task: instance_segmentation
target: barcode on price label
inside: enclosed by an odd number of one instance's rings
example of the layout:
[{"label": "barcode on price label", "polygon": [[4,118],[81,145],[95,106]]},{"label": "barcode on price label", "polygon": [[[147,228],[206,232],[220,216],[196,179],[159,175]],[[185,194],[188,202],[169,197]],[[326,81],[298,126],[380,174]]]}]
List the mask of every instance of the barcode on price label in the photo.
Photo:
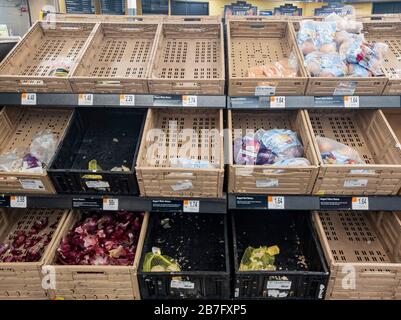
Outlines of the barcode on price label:
[{"label": "barcode on price label", "polygon": [[268,196],[268,209],[278,210],[282,210],[285,209],[285,198],[282,196]]},{"label": "barcode on price label", "polygon": [[183,212],[194,213],[199,213],[199,210],[200,206],[199,201],[195,200],[184,200],[183,203]]},{"label": "barcode on price label", "polygon": [[10,207],[13,208],[27,208],[27,197],[25,196],[11,196],[10,199]]},{"label": "barcode on price label", "polygon": [[135,104],[135,95],[129,95],[123,94],[121,95],[120,96],[120,106],[134,106]]},{"label": "barcode on price label", "polygon": [[367,197],[353,197],[352,200],[352,210],[369,210],[369,198]]},{"label": "barcode on price label", "polygon": [[105,198],[107,197],[103,198],[103,210],[114,211],[118,211],[119,209],[119,200],[116,198]]},{"label": "barcode on price label", "polygon": [[344,96],[344,107],[347,108],[359,108],[359,96]]},{"label": "barcode on price label", "polygon": [[285,108],[286,102],[286,97],[284,96],[272,96],[274,97],[270,97],[270,108]]},{"label": "barcode on price label", "polygon": [[79,94],[78,103],[79,105],[86,106],[92,106],[93,104],[94,99],[93,94]]},{"label": "barcode on price label", "polygon": [[196,107],[197,105],[197,96],[184,96],[183,95],[182,100],[183,107]]},{"label": "barcode on price label", "polygon": [[21,98],[21,104],[24,105],[36,105],[37,103],[37,98],[36,93],[22,93]]}]

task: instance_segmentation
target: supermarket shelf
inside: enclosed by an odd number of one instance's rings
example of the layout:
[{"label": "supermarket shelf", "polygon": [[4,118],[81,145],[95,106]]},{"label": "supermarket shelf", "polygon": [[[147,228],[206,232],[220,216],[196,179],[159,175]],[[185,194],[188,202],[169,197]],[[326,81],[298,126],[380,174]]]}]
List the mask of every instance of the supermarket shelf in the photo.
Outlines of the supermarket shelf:
[{"label": "supermarket shelf", "polygon": [[231,210],[281,210],[361,210],[384,211],[397,211],[401,210],[401,196],[326,196],[300,196],[296,195],[280,196],[273,196],[269,200],[267,195],[230,194],[228,194],[228,209]]},{"label": "supermarket shelf", "polygon": [[217,108],[226,108],[226,96],[196,96],[166,95],[126,94],[125,96],[131,96],[129,101],[125,101],[121,94],[89,94],[85,94],[86,97],[82,97],[78,94],[70,93],[36,93],[34,98],[29,101],[24,101],[21,93],[0,93],[0,100],[2,105],[28,105],[64,107],[69,106],[96,107],[126,107],[130,108],[137,107],[192,107]]},{"label": "supermarket shelf", "polygon": [[135,196],[118,196],[114,195],[106,196],[76,195],[13,195],[0,195],[0,207],[27,208],[43,208],[66,209],[110,210],[146,211],[163,212],[213,213],[220,214],[225,214],[227,211],[227,201],[225,197],[220,199],[170,198],[147,198]]},{"label": "supermarket shelf", "polygon": [[358,96],[355,101],[349,103],[345,103],[344,96],[326,96],[322,97],[308,96],[286,96],[283,102],[274,106],[271,102],[271,97],[266,96],[264,97],[228,97],[228,108],[235,109],[264,109],[268,108],[277,109],[281,108],[296,109],[323,108],[337,108],[341,107],[354,108],[401,108],[401,96]]}]

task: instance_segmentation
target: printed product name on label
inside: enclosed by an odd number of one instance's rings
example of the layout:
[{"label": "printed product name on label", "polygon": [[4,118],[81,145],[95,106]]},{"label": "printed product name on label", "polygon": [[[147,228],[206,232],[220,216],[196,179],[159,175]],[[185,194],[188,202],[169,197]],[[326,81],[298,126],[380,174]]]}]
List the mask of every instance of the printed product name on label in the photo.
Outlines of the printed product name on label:
[{"label": "printed product name on label", "polygon": [[367,186],[368,182],[368,180],[366,179],[348,179],[350,180],[345,180],[344,185],[344,187],[362,187]]},{"label": "printed product name on label", "polygon": [[268,281],[267,284],[267,289],[271,289],[286,290],[290,290],[292,282],[290,281]]},{"label": "printed product name on label", "polygon": [[88,188],[92,188],[96,189],[101,188],[109,188],[110,186],[108,182],[106,181],[87,181],[85,182]]},{"label": "printed product name on label", "polygon": [[192,189],[193,187],[193,185],[191,181],[183,181],[185,182],[178,183],[174,185],[171,186],[172,190],[174,191],[178,191]]},{"label": "printed product name on label", "polygon": [[179,289],[183,289],[192,290],[195,288],[195,283],[189,281],[173,280],[171,282],[171,288]]},{"label": "printed product name on label", "polygon": [[258,188],[262,188],[277,187],[279,184],[278,179],[269,179],[265,180],[256,180],[256,187]]},{"label": "printed product name on label", "polygon": [[23,189],[32,190],[45,190],[45,188],[41,180],[25,179],[20,179],[19,182],[20,182]]}]

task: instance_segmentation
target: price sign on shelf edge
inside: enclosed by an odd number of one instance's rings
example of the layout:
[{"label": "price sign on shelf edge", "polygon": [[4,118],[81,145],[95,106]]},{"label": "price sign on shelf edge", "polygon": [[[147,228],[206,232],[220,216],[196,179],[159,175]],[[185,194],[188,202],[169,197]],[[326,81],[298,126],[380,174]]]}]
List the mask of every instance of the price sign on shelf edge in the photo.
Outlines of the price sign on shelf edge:
[{"label": "price sign on shelf edge", "polygon": [[120,106],[135,106],[135,95],[121,94],[120,97]]},{"label": "price sign on shelf edge", "polygon": [[367,197],[352,197],[352,210],[369,210],[369,198]]},{"label": "price sign on shelf edge", "polygon": [[359,103],[359,96],[344,96],[344,107],[347,108],[359,108],[360,104]]},{"label": "price sign on shelf edge", "polygon": [[197,105],[197,96],[191,96],[186,95],[182,96],[182,101],[183,107],[196,107]]},{"label": "price sign on shelf edge", "polygon": [[184,200],[183,203],[183,212],[192,213],[199,213],[200,206],[200,202],[197,200]]},{"label": "price sign on shelf edge", "polygon": [[79,94],[78,100],[78,104],[84,106],[92,106],[93,104],[94,98],[93,94]]},{"label": "price sign on shelf edge", "polygon": [[271,97],[270,98],[270,108],[285,108],[286,104],[286,97],[284,96],[273,96]]},{"label": "price sign on shelf edge", "polygon": [[22,93],[21,96],[21,104],[24,105],[36,105],[37,103],[37,97],[36,93]]},{"label": "price sign on shelf edge", "polygon": [[10,199],[10,207],[13,208],[27,208],[27,197],[25,196],[11,196]]},{"label": "price sign on shelf edge", "polygon": [[282,196],[268,196],[268,209],[278,210],[282,210],[285,209],[285,198]]},{"label": "price sign on shelf edge", "polygon": [[119,199],[115,198],[111,198],[105,197],[103,199],[103,210],[110,211],[118,211],[119,209]]}]

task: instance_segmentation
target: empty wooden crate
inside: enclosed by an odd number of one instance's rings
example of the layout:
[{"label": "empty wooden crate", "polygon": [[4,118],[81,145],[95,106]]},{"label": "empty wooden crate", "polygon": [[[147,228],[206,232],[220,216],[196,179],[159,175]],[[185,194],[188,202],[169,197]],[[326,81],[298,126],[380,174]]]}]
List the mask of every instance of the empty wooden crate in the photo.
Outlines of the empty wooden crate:
[{"label": "empty wooden crate", "polygon": [[[401,188],[401,150],[394,134],[381,110],[348,110],[327,112],[323,110],[309,110],[304,112],[308,115],[308,122],[312,133],[312,138],[319,161],[320,169],[313,192],[314,194],[323,195],[396,195]],[[316,136],[329,138],[353,148],[366,164],[324,164],[317,142]]]},{"label": "empty wooden crate", "polygon": [[148,88],[147,82],[149,75],[151,59],[157,39],[159,23],[147,23],[141,22],[133,23],[103,22],[97,26],[97,29],[81,60],[72,74],[70,80],[74,92],[120,93],[148,93]]},{"label": "empty wooden crate", "polygon": [[[235,18],[228,20],[227,28],[229,80],[228,88],[230,96],[278,95],[303,95],[305,91],[307,83],[306,71],[303,65],[300,52],[294,38],[292,26],[287,22],[283,20],[274,20],[267,18],[251,18]],[[248,72],[250,68],[278,62],[285,58],[293,59],[293,62],[298,65],[298,70],[295,77],[249,77]]]},{"label": "empty wooden crate", "polygon": [[176,196],[205,197],[222,197],[223,193],[224,166],[223,143],[223,110],[184,109],[149,109],[147,116],[137,161],[136,170],[141,196],[161,196],[172,197]]},{"label": "empty wooden crate", "polygon": [[[76,227],[76,223],[81,221],[82,215],[87,213],[79,211],[73,211],[68,217],[53,246],[47,260],[47,264],[53,269],[55,280],[55,286],[49,289],[49,296],[53,299],[82,300],[138,300],[141,298],[138,284],[137,273],[140,258],[149,218],[147,213],[141,222],[141,228],[136,247],[136,254],[132,265],[75,265],[59,264],[57,258],[57,250],[63,238],[72,228]],[[119,214],[115,212],[111,214]]]},{"label": "empty wooden crate", "polygon": [[334,211],[332,212],[315,212],[313,216],[314,222],[330,271],[330,277],[326,293],[326,299],[401,299],[401,225],[400,216],[391,212],[350,212]]},{"label": "empty wooden crate", "polygon": [[[42,273],[42,266],[44,265],[58,234],[61,230],[64,223],[68,215],[68,211],[63,210],[43,209],[0,209],[0,243],[2,247],[6,244],[15,249],[0,250],[0,299],[48,299],[47,284],[45,277],[46,273]],[[39,253],[40,258],[34,259],[32,257],[26,258],[29,254],[33,254],[36,245],[26,248],[27,240],[38,243],[45,242]],[[28,235],[37,224],[39,220],[43,227],[38,233],[31,236]],[[17,245],[15,244],[19,237],[25,242]],[[21,261],[15,261],[15,256],[24,257]]]},{"label": "empty wooden crate", "polygon": [[[229,192],[234,193],[291,194],[310,194],[314,185],[318,171],[318,160],[314,150],[311,134],[303,111],[291,110],[284,111],[280,110],[246,111],[228,110],[228,119],[229,139],[228,143],[229,155]],[[304,155],[309,161],[311,165],[305,166],[288,166],[266,165],[240,165],[234,163],[234,158],[233,145],[235,140],[243,138],[248,133],[255,133],[259,129],[269,130],[272,129],[286,129],[291,130],[297,133],[304,147]]]},{"label": "empty wooden crate", "polygon": [[[64,137],[73,114],[73,110],[69,109],[43,109],[34,107],[30,108],[12,107],[4,107],[0,113],[0,156],[5,156],[14,154],[18,157],[23,157],[30,152],[30,145],[37,134],[49,132],[53,133],[58,140],[58,144]],[[25,172],[15,168],[10,171],[0,170],[0,192],[16,192],[39,193],[56,193],[47,172],[47,168],[43,168],[43,172],[39,173],[29,172]]]},{"label": "empty wooden crate", "polygon": [[[77,23],[59,22],[55,23],[37,22],[7,56],[0,65],[0,92],[55,92],[71,92],[71,87],[68,78],[72,70],[87,46],[89,37],[95,26],[95,23]],[[59,75],[57,71],[62,68],[70,72]]]},{"label": "empty wooden crate", "polygon": [[215,21],[210,19],[196,18],[175,17],[167,20],[163,23],[159,40],[156,49],[149,82],[148,81],[150,93],[159,94],[183,94],[206,95],[223,95],[225,86],[224,47],[223,27],[220,20],[216,17]]}]

